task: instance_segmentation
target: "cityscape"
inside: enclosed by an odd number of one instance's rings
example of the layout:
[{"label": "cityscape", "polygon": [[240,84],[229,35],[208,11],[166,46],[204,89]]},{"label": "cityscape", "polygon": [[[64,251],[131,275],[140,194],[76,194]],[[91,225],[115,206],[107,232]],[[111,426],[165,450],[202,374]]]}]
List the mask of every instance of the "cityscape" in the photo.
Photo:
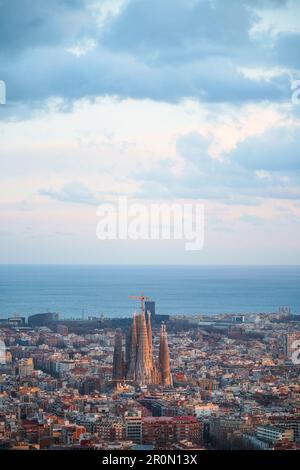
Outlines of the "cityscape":
[{"label": "cityscape", "polygon": [[294,315],[289,307],[280,307],[277,312],[241,315],[225,314],[214,316],[177,316],[161,315],[156,310],[156,302],[143,294],[129,297],[138,302],[138,308],[131,318],[114,318],[60,319],[58,314],[49,312],[25,317],[15,316],[0,321],[0,335],[2,347],[0,378],[0,448],[15,450],[61,450],[66,449],[133,450],[292,450],[300,448],[300,385],[299,381],[300,361],[300,316]]},{"label": "cityscape", "polygon": [[216,460],[219,468],[261,464],[286,467],[300,449],[300,36],[300,0],[0,0],[0,443],[1,467],[34,464],[77,466],[121,465],[131,469],[147,465],[199,465],[208,470]]}]

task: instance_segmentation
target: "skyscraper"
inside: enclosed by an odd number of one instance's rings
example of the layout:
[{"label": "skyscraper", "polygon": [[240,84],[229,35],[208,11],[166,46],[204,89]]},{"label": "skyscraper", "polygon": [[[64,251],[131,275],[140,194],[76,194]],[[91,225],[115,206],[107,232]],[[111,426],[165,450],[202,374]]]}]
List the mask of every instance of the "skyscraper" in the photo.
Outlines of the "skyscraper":
[{"label": "skyscraper", "polygon": [[149,311],[150,312],[152,320],[155,320],[156,313],[155,310],[155,301],[147,300],[145,302],[145,309],[146,315]]}]

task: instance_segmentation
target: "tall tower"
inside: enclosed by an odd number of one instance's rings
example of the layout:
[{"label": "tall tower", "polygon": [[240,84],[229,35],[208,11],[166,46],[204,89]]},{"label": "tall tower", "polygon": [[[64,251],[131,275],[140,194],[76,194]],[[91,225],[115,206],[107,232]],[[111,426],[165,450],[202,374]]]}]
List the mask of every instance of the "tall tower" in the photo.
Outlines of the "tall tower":
[{"label": "tall tower", "polygon": [[130,348],[129,367],[128,365],[127,379],[135,381],[137,356],[138,338],[138,318],[134,312],[133,321],[133,323],[131,329]]},{"label": "tall tower", "polygon": [[149,346],[149,364],[152,370],[153,364],[153,353],[152,336],[151,317],[151,312],[149,311],[148,310],[147,315],[148,319],[147,326],[148,342]]},{"label": "tall tower", "polygon": [[116,330],[115,338],[115,342],[113,358],[113,368],[112,379],[115,381],[120,381],[124,379],[124,363],[123,342],[122,333],[120,329]]},{"label": "tall tower", "polygon": [[161,325],[160,336],[159,359],[160,367],[161,371],[162,383],[165,386],[172,386],[173,384],[172,377],[170,369],[170,355],[169,351],[167,335],[165,323]]},{"label": "tall tower", "polygon": [[161,369],[161,365],[163,361],[163,352],[164,334],[164,327],[163,329],[164,324],[163,323],[161,324],[160,333],[159,351],[159,359],[158,357],[159,366]]},{"label": "tall tower", "polygon": [[151,313],[151,317],[154,322],[156,317],[155,305],[155,301],[147,300],[145,302],[145,312],[149,312]]},{"label": "tall tower", "polygon": [[134,314],[133,323],[131,330],[131,334],[130,345],[128,345],[129,355],[129,364],[127,374],[127,379],[131,380],[140,385],[148,385],[161,383],[161,370],[160,361],[153,359],[153,353],[152,330],[151,323],[152,313],[151,309],[146,311],[145,306],[149,298],[141,294],[141,296],[128,296],[140,301],[141,307],[141,312],[138,316]]},{"label": "tall tower", "polygon": [[152,372],[151,365],[149,359],[149,349],[148,332],[146,322],[145,313],[143,309],[139,321],[138,349],[137,355],[136,372],[136,381],[141,384],[150,384],[152,377]]}]

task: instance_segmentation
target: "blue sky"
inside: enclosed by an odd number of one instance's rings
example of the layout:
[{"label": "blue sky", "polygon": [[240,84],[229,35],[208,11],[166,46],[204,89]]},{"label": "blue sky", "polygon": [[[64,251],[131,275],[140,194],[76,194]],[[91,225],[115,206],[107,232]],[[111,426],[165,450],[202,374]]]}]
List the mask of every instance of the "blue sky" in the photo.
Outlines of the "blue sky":
[{"label": "blue sky", "polygon": [[[7,104],[0,107],[0,180],[1,186],[0,263],[86,263],[293,264],[300,264],[300,160],[299,155],[300,105],[292,102],[292,85],[300,76],[300,3],[295,0],[84,0],[0,0],[0,79],[5,80],[7,88]],[[206,217],[204,250],[188,254],[184,249],[184,242],[170,241],[127,242],[99,241],[96,237],[96,205],[126,194],[132,201],[151,202],[195,201],[204,204]]]}]

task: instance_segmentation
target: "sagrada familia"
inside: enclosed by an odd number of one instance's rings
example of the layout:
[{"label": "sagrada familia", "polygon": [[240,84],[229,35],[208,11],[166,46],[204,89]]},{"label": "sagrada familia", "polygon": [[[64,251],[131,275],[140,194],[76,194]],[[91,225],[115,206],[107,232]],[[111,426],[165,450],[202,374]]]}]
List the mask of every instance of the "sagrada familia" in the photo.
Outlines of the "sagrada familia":
[{"label": "sagrada familia", "polygon": [[170,356],[166,328],[164,324],[161,325],[160,334],[159,356],[157,359],[153,357],[151,317],[150,312],[147,312],[147,321],[145,312],[143,299],[141,298],[141,311],[140,315],[134,314],[130,334],[126,342],[126,360],[124,360],[123,343],[123,335],[120,329],[116,330],[113,364],[113,381],[117,382],[128,381],[138,385],[150,385],[161,384],[165,386],[172,386],[173,384],[170,368]]}]

